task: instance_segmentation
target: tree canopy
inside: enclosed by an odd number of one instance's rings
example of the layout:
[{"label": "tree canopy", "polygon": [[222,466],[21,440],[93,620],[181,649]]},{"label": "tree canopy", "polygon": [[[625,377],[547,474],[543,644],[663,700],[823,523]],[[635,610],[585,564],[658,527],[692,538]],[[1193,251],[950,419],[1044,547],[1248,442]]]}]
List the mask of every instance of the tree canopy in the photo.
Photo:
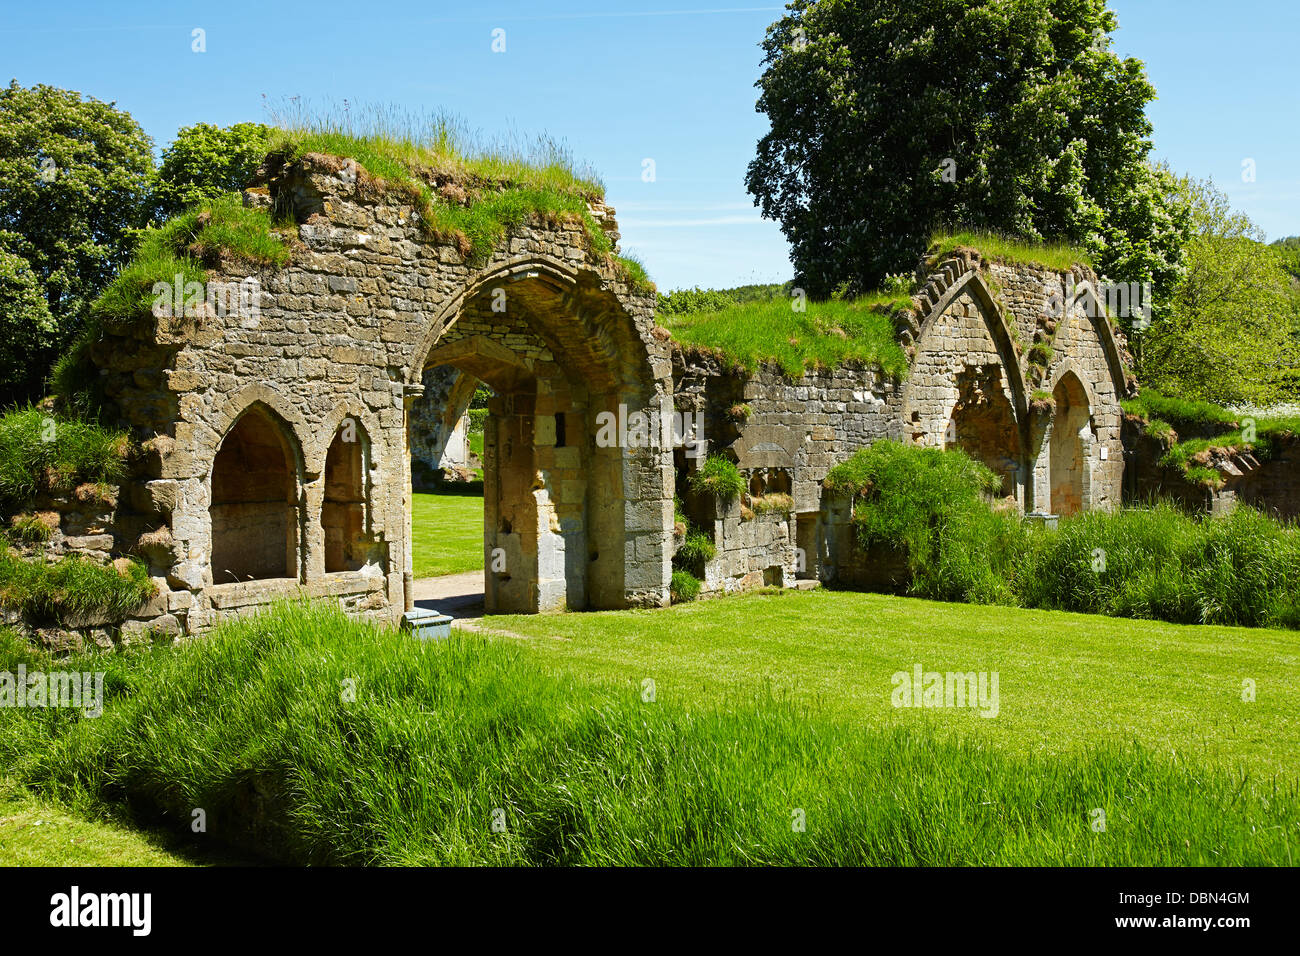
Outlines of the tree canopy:
[{"label": "tree canopy", "polygon": [[246,185],[269,150],[271,131],[264,124],[240,122],[224,129],[204,122],[179,129],[176,139],[163,152],[154,193],[155,217],[160,220],[166,219],[197,203],[216,199],[222,194],[239,190]]},{"label": "tree canopy", "polygon": [[1109,47],[1117,19],[1101,0],[793,0],[789,12],[767,30],[758,106],[772,124],[749,167],[746,184],[765,216],[778,220],[790,242],[798,281],[814,296],[824,296],[845,281],[861,290],[876,287],[888,273],[911,272],[936,227],[961,226],[1028,239],[1050,239],[1086,246],[1109,278],[1172,284],[1179,272],[1181,243],[1188,229],[1186,208],[1178,206],[1172,176],[1148,163],[1151,127],[1143,109],[1156,94],[1139,59],[1120,59]]}]

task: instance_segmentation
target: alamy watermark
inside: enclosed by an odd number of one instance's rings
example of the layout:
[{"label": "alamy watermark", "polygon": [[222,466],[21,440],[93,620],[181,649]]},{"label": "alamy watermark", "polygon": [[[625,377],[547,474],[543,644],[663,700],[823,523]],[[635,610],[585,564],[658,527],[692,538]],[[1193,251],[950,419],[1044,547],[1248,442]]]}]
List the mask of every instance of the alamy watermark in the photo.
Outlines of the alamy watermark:
[{"label": "alamy watermark", "polygon": [[16,672],[0,671],[0,708],[80,708],[86,717],[95,718],[103,714],[103,692],[104,672],[28,672],[25,665],[20,664]]},{"label": "alamy watermark", "polygon": [[895,708],[926,708],[937,707],[978,709],[981,717],[992,718],[998,716],[999,708],[999,672],[949,672],[925,671],[920,663],[915,663],[911,672],[899,671],[890,676],[894,689],[891,695],[891,702]]},{"label": "alamy watermark", "polygon": [[151,290],[154,300],[151,310],[156,318],[200,318],[204,316],[254,318],[260,317],[261,286],[257,277],[249,277],[237,282],[210,282],[186,281],[184,275],[176,274],[172,282],[155,282]]},{"label": "alamy watermark", "polygon": [[602,411],[596,415],[596,446],[603,448],[618,448],[683,447],[688,458],[704,458],[706,444],[703,438],[703,413],[675,412],[666,417],[657,411],[629,410],[625,404],[619,404],[618,412]]},{"label": "alamy watermark", "polygon": [[1084,314],[1093,318],[1109,315],[1132,319],[1132,326],[1140,330],[1150,326],[1152,314],[1152,282],[1121,282],[1101,281],[1094,286],[1090,280],[1079,281],[1071,274],[1060,284],[1052,280],[1045,280],[1044,287],[1046,297],[1043,308],[1045,313],[1058,318],[1064,315],[1067,307],[1082,295]]}]

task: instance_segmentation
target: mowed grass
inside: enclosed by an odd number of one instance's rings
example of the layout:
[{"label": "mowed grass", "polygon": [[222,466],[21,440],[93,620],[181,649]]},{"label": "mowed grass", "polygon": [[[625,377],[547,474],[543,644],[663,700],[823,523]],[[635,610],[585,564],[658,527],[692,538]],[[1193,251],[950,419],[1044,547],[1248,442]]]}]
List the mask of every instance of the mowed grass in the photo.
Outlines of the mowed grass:
[{"label": "mowed grass", "polygon": [[[281,605],[260,616],[229,622],[202,640],[140,653],[67,659],[63,666],[107,669],[104,715],[90,720],[73,711],[0,710],[0,761],[38,798],[99,813],[129,805],[178,832],[187,832],[195,806],[207,810],[207,839],[242,846],[288,863],[603,865],[666,864],[1007,865],[1293,864],[1300,837],[1300,794],[1293,782],[1248,777],[1136,745],[1101,742],[1078,753],[1021,753],[974,740],[954,727],[884,728],[835,716],[829,708],[760,691],[695,704],[664,665],[658,695],[648,700],[638,680],[614,689],[551,665],[526,643],[459,634],[446,641],[419,641],[320,605]],[[1,647],[0,665],[33,658],[31,650]],[[719,602],[661,616],[679,625]],[[847,630],[851,622],[841,617],[822,625]],[[1097,809],[1105,812],[1105,831],[1094,829]],[[745,672],[763,670],[759,653]]]},{"label": "mowed grass", "polygon": [[20,794],[7,798],[0,794],[0,866],[135,866],[168,867],[193,865],[187,858],[163,847],[158,840],[146,833],[117,823],[90,820],[53,805]]},{"label": "mowed grass", "polygon": [[483,535],[484,510],[482,497],[474,495],[442,495],[417,493],[413,495],[412,518],[413,572],[416,578],[438,576],[484,569]]},{"label": "mowed grass", "polygon": [[[556,616],[492,616],[486,626],[536,638],[519,644],[551,670],[605,683],[613,689],[640,688],[646,678],[654,680],[658,700],[692,706],[724,704],[760,693],[818,709],[826,718],[863,730],[903,728],[928,737],[949,735],[1010,754],[1053,757],[1103,745],[1138,744],[1171,759],[1245,771],[1258,780],[1278,775],[1300,780],[1300,634],[1278,630],[1181,625],[1062,612],[945,603],[880,595],[820,590],[736,597],[676,606],[668,610],[607,612]],[[919,664],[927,671],[998,671],[1000,707],[997,717],[985,718],[972,709],[899,709],[891,705],[891,675]],[[1255,702],[1242,700],[1245,680],[1254,681]]]}]

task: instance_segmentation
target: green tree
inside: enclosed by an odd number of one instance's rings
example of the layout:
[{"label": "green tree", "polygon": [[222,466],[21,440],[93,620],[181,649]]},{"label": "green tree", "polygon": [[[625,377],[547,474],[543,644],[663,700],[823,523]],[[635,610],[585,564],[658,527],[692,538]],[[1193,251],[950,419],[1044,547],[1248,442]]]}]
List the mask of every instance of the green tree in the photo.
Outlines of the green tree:
[{"label": "green tree", "polygon": [[[0,245],[27,263],[34,274],[53,322],[53,347],[67,343],[83,323],[93,300],[127,259],[133,246],[132,229],[143,225],[153,168],[152,143],[132,117],[111,104],[45,85],[24,89],[15,82],[0,90]],[[24,360],[12,341],[0,341],[0,363],[11,364]]]},{"label": "green tree", "polygon": [[1143,110],[1155,94],[1138,59],[1121,59],[1108,48],[1117,20],[1102,0],[794,0],[787,15],[768,28],[757,109],[771,120],[747,173],[747,186],[765,216],[778,220],[790,242],[799,283],[821,297],[846,280],[860,290],[877,286],[886,274],[912,271],[934,228],[950,225],[1087,245],[1110,278],[1172,284],[1179,270],[1179,244],[1186,232],[1185,214],[1170,206],[1172,180],[1147,162],[1151,127]]},{"label": "green tree", "polygon": [[45,370],[50,364],[55,337],[55,329],[40,281],[26,260],[0,247],[0,408],[16,404],[39,392]]},{"label": "green tree", "polygon": [[164,150],[154,195],[155,217],[161,221],[179,213],[189,206],[244,187],[268,152],[271,136],[270,128],[258,123],[238,123],[226,128],[200,123],[180,129],[174,142]]},{"label": "green tree", "polygon": [[1228,404],[1247,402],[1267,404],[1285,397],[1295,386],[1296,347],[1300,300],[1292,283],[1286,246],[1264,246],[1262,231],[1244,214],[1232,209],[1228,197],[1208,181],[1183,177],[1177,188],[1191,209],[1195,235],[1186,247],[1187,268],[1161,315],[1139,340],[1139,379],[1165,392],[1182,397]]}]

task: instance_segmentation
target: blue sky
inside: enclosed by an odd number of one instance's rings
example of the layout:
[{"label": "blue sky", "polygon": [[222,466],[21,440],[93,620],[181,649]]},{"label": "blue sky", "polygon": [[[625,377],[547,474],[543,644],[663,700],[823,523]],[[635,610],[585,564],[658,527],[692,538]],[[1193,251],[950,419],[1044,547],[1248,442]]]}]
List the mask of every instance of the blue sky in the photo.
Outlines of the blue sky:
[{"label": "blue sky", "polygon": [[[761,38],[782,5],[702,0],[561,0],[507,3],[415,2],[356,3],[134,2],[128,5],[68,0],[58,4],[8,4],[0,29],[0,82],[47,83],[118,102],[163,147],[183,124],[267,119],[264,104],[297,95],[322,108],[343,101],[391,104],[414,111],[451,110],[485,133],[552,133],[600,172],[622,228],[624,250],[641,255],[661,289],[781,281],[791,276],[786,245],[775,223],[761,221],[743,186],[744,172],[767,121],[754,111]],[[1160,97],[1148,109],[1155,126],[1155,155],[1181,171],[1212,178],[1273,237],[1300,233],[1300,134],[1296,104],[1300,5],[1294,0],[1111,0],[1122,25],[1114,40],[1119,54],[1143,59]],[[191,52],[194,28],[206,31],[206,53]],[[495,28],[505,29],[505,53],[491,51]],[[1255,182],[1242,182],[1242,162],[1254,159]],[[655,182],[642,181],[643,160],[655,160]]]}]

